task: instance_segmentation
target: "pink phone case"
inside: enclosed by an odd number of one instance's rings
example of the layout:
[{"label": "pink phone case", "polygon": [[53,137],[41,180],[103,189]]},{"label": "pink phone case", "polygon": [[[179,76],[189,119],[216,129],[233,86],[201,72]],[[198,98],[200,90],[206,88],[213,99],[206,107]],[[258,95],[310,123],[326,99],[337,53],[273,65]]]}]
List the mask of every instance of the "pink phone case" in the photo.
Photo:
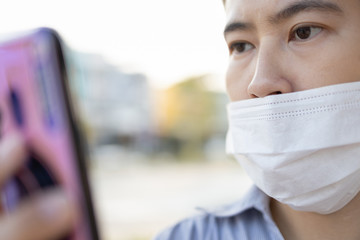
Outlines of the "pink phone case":
[{"label": "pink phone case", "polygon": [[6,185],[2,194],[3,206],[8,212],[16,208],[19,202],[35,193],[54,187],[60,186],[77,200],[80,215],[76,225],[68,236],[62,239],[77,240],[89,240],[98,238],[84,163],[84,154],[78,130],[73,118],[67,88],[67,78],[60,38],[52,29],[39,29],[23,36],[0,44],[0,104],[1,124],[0,133],[2,137],[14,131],[20,131],[26,143],[28,154],[26,163]]}]

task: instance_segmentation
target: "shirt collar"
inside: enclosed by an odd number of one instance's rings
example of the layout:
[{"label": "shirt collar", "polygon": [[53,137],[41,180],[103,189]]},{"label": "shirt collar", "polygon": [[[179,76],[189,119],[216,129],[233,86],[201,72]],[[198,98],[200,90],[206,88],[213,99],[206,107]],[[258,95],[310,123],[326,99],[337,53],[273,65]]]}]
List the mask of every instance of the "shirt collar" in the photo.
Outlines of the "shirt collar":
[{"label": "shirt collar", "polygon": [[241,214],[250,209],[255,209],[262,213],[265,219],[271,221],[272,218],[269,205],[270,203],[270,197],[268,196],[258,188],[256,186],[252,186],[249,191],[242,200],[236,202],[212,211],[202,210],[209,214],[217,217],[224,218],[235,216]]}]

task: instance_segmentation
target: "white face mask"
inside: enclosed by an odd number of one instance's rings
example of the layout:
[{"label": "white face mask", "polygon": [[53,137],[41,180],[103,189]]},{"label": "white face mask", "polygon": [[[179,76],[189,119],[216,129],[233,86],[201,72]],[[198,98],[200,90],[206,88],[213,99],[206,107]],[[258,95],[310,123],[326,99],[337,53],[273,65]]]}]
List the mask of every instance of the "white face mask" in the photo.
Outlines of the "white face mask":
[{"label": "white face mask", "polygon": [[264,98],[252,99],[230,103],[228,107],[229,129],[227,140],[227,152],[233,154],[241,164],[257,186],[270,196],[296,210],[328,214],[339,210],[352,200],[360,190],[360,82],[354,82],[329,86],[293,93],[269,96]]}]

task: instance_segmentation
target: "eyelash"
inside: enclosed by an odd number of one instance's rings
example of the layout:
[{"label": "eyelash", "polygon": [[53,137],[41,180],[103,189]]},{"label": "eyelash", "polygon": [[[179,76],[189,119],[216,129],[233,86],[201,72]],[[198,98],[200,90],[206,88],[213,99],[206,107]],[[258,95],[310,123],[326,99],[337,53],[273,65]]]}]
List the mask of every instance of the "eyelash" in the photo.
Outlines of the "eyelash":
[{"label": "eyelash", "polygon": [[[311,39],[320,33],[323,29],[323,27],[312,25],[303,25],[295,27],[290,33],[288,42],[289,41],[297,41],[304,42],[310,39]],[[254,45],[248,42],[244,41],[238,41],[240,42],[235,42],[231,44],[230,43],[229,50],[230,54],[232,54],[236,51],[237,54],[241,54],[246,52],[254,48]],[[299,31],[301,29],[305,29],[306,28],[310,28],[310,30],[318,30],[315,33],[311,32],[309,37],[305,39],[301,39],[296,36],[298,30]],[[240,47],[244,50],[238,51],[235,49],[239,47]]]},{"label": "eyelash", "polygon": [[[302,26],[295,27],[294,30],[291,31],[289,37],[289,41],[306,41],[311,39],[320,33],[323,29],[323,27],[312,25],[300,25]],[[304,28],[309,28],[311,32],[309,34],[311,35],[305,39],[302,39],[296,36],[298,30],[299,31],[301,29],[306,29]],[[315,29],[315,34],[314,32]]]},{"label": "eyelash", "polygon": [[[253,48],[254,48],[253,44],[250,43],[245,41],[238,41],[240,42],[235,42],[231,44],[230,43],[229,50],[231,55],[235,50],[236,52],[236,48],[240,47],[245,49],[241,51],[237,51],[238,54],[241,54]],[[250,49],[249,47],[250,45]]]}]

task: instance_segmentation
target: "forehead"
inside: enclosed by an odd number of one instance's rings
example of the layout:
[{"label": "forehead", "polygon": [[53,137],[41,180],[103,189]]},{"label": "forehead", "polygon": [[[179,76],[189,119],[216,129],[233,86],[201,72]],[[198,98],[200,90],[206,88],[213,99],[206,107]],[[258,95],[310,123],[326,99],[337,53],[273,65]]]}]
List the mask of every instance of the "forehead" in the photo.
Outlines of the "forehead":
[{"label": "forehead", "polygon": [[256,20],[256,19],[268,17],[282,9],[284,9],[289,6],[293,4],[300,3],[310,3],[308,2],[323,4],[334,4],[340,6],[348,5],[349,6],[356,1],[360,2],[359,0],[226,0],[225,7],[227,17],[228,21],[236,19]]},{"label": "forehead", "polygon": [[245,13],[246,13],[245,9],[247,10],[251,10],[255,11],[265,7],[268,8],[276,8],[279,4],[279,2],[288,2],[286,3],[297,1],[295,0],[282,1],[280,0],[226,0],[225,6],[226,12],[229,12],[233,10],[241,11],[241,10]]}]

